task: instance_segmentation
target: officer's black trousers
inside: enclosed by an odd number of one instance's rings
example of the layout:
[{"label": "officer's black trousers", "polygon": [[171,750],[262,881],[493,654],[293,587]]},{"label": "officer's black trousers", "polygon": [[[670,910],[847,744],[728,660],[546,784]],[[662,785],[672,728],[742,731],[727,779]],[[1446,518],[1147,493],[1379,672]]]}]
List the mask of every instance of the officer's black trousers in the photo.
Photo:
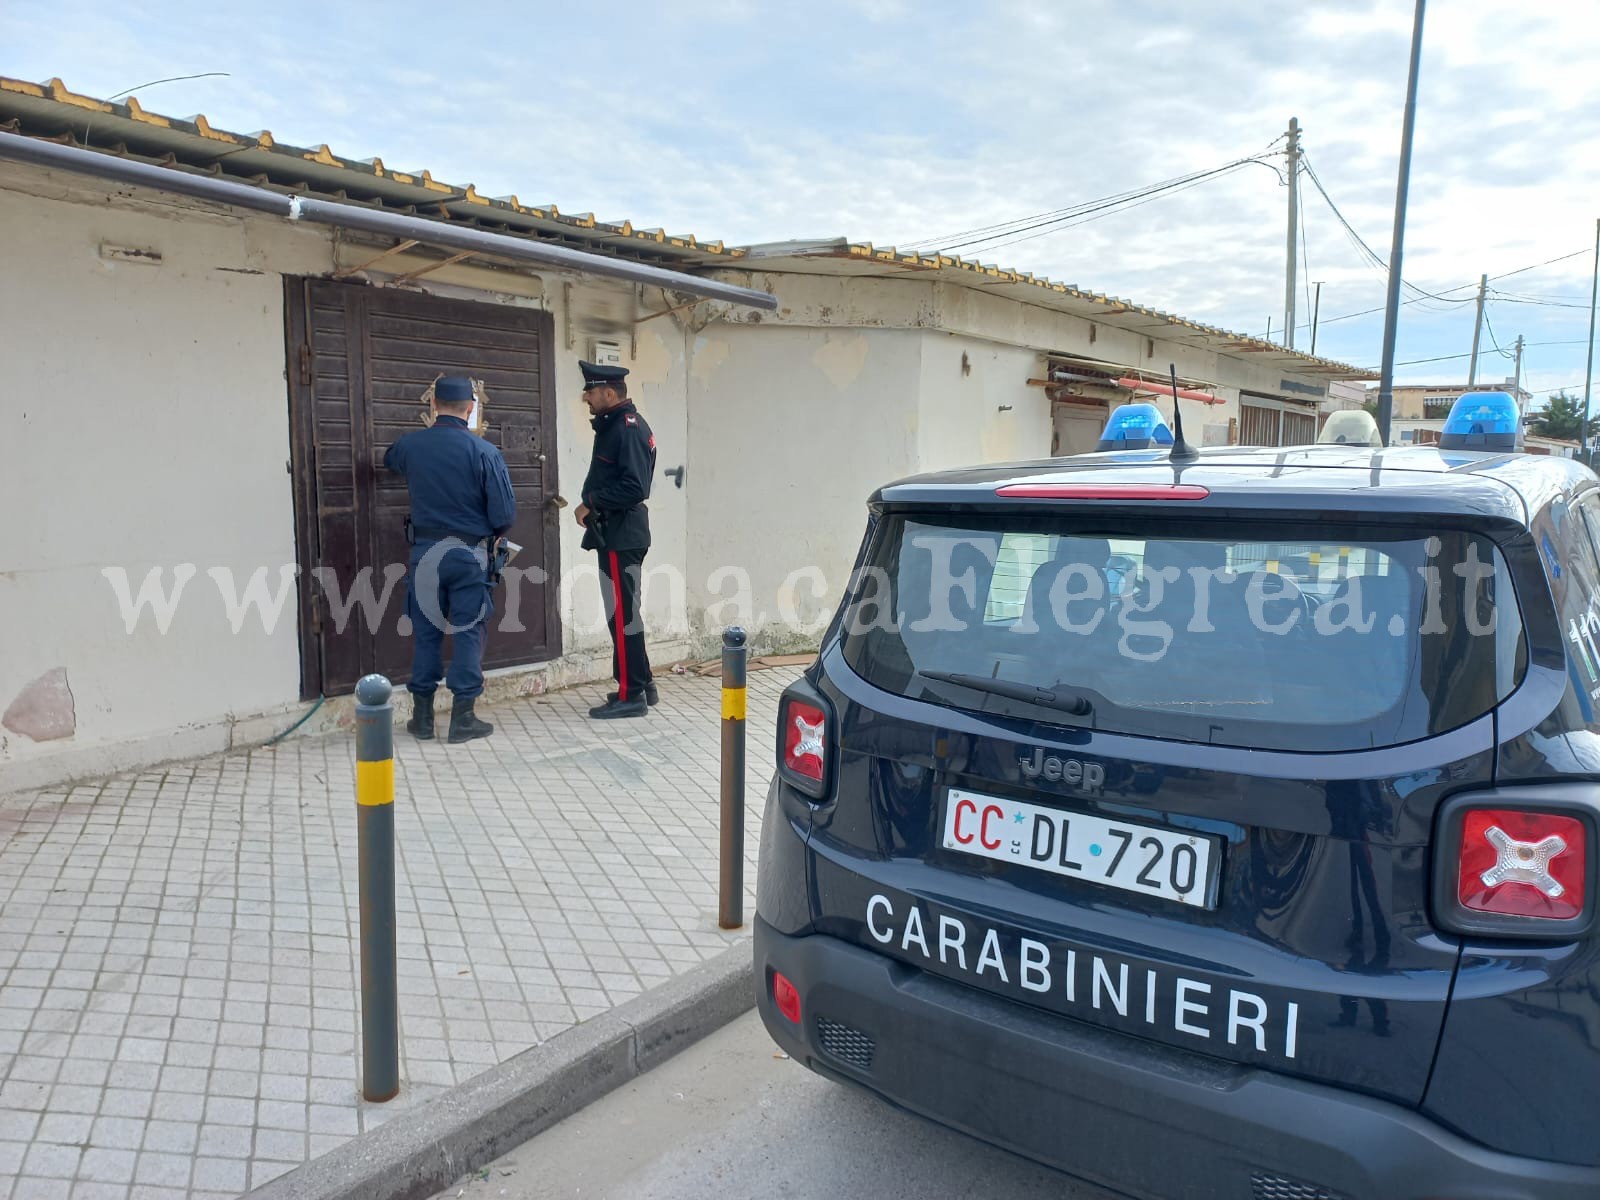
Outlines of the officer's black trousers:
[{"label": "officer's black trousers", "polygon": [[613,676],[617,683],[619,702],[643,697],[645,688],[653,678],[646,650],[642,617],[638,607],[644,550],[602,550],[598,551],[600,563],[600,580],[608,627],[613,644]]}]

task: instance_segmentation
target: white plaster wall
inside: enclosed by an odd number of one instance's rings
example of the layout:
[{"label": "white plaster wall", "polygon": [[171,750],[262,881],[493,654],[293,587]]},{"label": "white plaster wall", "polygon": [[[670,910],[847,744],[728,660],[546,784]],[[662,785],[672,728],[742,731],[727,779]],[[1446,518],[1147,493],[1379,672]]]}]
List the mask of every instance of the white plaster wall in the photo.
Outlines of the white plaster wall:
[{"label": "white plaster wall", "polygon": [[918,426],[920,470],[931,471],[985,463],[1049,457],[1052,431],[1050,407],[1044,388],[1029,387],[1026,380],[1041,376],[1044,357],[1036,351],[961,335],[924,333]]},{"label": "white plaster wall", "polygon": [[[922,330],[951,337],[969,352],[978,386],[1001,393],[1026,382],[1005,379],[1011,365],[992,356],[1006,346],[1032,354],[1030,372],[1042,365],[1044,352],[1083,355],[1165,375],[1171,363],[1182,377],[1210,380],[1220,404],[1182,401],[1186,437],[1199,445],[1207,423],[1224,433],[1230,419],[1238,419],[1241,390],[1281,394],[1284,379],[1321,387],[1318,377],[1282,371],[1246,353],[1223,353],[1183,338],[1162,338],[1160,329],[1132,330],[988,292],[947,280],[931,279],[911,270],[884,279],[769,272],[723,272],[728,280],[775,292],[781,303],[776,315],[734,310],[723,318],[729,323],[879,330]],[[1037,434],[1036,415],[1013,421],[1012,445],[1022,447],[1038,435],[1037,448],[1021,449],[1021,458],[1048,456],[1050,436]],[[977,374],[985,356],[971,354],[973,342],[986,347],[993,364],[981,379]],[[969,453],[962,461],[1003,461],[1010,453],[984,451],[981,458]],[[956,439],[935,432],[928,448],[936,453]],[[1013,413],[1032,412],[1033,400],[1016,403]],[[931,378],[941,392],[942,368],[935,368]],[[944,400],[937,395],[929,402],[948,415]],[[998,426],[991,434],[1007,440]]]},{"label": "white plaster wall", "polygon": [[[7,630],[0,660],[0,709],[46,670],[65,668],[77,711],[74,737],[40,742],[0,728],[0,775],[15,762],[150,736],[166,736],[181,750],[184,732],[225,717],[284,705],[298,697],[298,648],[293,592],[270,631],[255,614],[234,634],[211,569],[232,569],[240,584],[257,568],[268,568],[275,589],[280,566],[295,562],[284,364],[282,271],[321,271],[329,265],[327,242],[316,233],[190,209],[177,221],[177,205],[124,202],[108,188],[7,167],[0,175],[0,258],[7,274],[0,295],[0,357],[6,384],[0,395],[0,468],[8,517],[0,526],[0,628]],[[134,592],[152,568],[170,584],[182,563],[195,569],[164,635],[148,612],[130,636],[104,569],[126,569]],[[159,252],[160,265],[137,265],[103,258],[102,244]]]},{"label": "white plaster wall", "polygon": [[[8,511],[0,536],[0,713],[32,680],[64,667],[77,718],[70,737],[40,741],[0,727],[0,791],[224,748],[276,734],[299,716],[299,647],[293,583],[270,629],[251,611],[236,634],[211,570],[230,569],[239,588],[259,569],[276,594],[282,567],[295,562],[285,359],[284,275],[322,275],[372,258],[373,247],[338,243],[329,232],[27,168],[0,165],[0,363],[7,383],[0,393],[0,490]],[[564,604],[562,660],[491,681],[491,694],[534,690],[609,674],[610,645],[599,610],[593,555],[581,551],[573,517],[592,442],[577,363],[597,335],[621,341],[641,405],[657,435],[663,467],[687,457],[688,379],[683,331],[669,317],[641,325],[634,354],[632,320],[664,305],[625,287],[458,265],[424,277],[424,290],[461,298],[552,308],[555,317],[556,461],[559,488],[571,505],[559,515]],[[685,576],[687,493],[656,479],[651,566],[669,568],[647,591],[647,615],[655,656],[666,661],[685,652],[686,604],[669,583]],[[133,595],[153,567],[169,588],[183,563],[194,567],[164,634],[148,611],[128,634],[106,568],[125,570]],[[136,264],[103,256],[102,245],[159,253],[160,265]],[[408,254],[368,273],[378,280],[428,263]],[[347,704],[334,703],[305,728],[311,732],[348,718]]]},{"label": "white plaster wall", "polygon": [[582,532],[573,520],[591,457],[593,432],[582,396],[582,375],[577,363],[590,356],[595,338],[620,343],[628,374],[629,393],[657,439],[658,467],[649,503],[652,546],[646,561],[644,608],[653,661],[663,663],[684,654],[688,623],[686,590],[688,494],[659,472],[685,463],[688,446],[688,378],[683,330],[669,315],[635,325],[637,318],[668,307],[653,288],[640,297],[627,286],[595,283],[551,288],[548,296],[555,315],[555,389],[560,493],[569,505],[560,512],[563,590],[563,627],[566,653],[604,659],[604,673],[609,674],[610,642],[601,607],[597,555],[581,548]]},{"label": "white plaster wall", "polygon": [[[876,487],[919,469],[917,390],[923,337],[912,331],[802,328],[746,323],[708,325],[692,344],[688,497],[690,598],[705,647],[722,625],[739,622],[766,633],[756,644],[767,648],[811,644],[838,604],[865,527],[867,499]],[[749,579],[749,604],[736,605],[741,579]]]}]

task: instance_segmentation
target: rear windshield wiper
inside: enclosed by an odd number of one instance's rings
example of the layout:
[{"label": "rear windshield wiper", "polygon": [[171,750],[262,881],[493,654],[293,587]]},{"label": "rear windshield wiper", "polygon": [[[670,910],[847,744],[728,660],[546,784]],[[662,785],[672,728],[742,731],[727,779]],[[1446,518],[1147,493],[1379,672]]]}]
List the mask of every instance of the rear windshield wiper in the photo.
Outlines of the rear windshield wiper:
[{"label": "rear windshield wiper", "polygon": [[976,675],[928,670],[922,670],[917,673],[926,678],[950,683],[1015,699],[1026,703],[1055,709],[1077,716],[1089,715],[1093,706],[1087,697],[1075,692],[1016,683]]}]

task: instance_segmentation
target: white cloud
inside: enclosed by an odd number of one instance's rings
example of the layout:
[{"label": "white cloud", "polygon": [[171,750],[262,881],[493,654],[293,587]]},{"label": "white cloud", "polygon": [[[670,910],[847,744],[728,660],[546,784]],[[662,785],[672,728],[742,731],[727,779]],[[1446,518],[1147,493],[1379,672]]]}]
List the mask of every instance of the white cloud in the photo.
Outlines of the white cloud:
[{"label": "white cloud", "polygon": [[[226,10],[185,0],[148,19],[72,0],[12,18],[3,72],[36,79],[59,73],[72,87],[102,95],[160,75],[226,69],[231,78],[165,85],[140,98],[157,111],[206,113],[217,123],[417,169],[485,191],[733,242],[844,234],[887,244],[1014,220],[1226,162],[1264,148],[1298,115],[1310,160],[1351,223],[1387,259],[1412,9],[1410,0],[1318,4],[1290,14],[1243,0],[961,4],[891,0],[778,7],[745,0],[613,5],[602,24],[566,5],[486,2],[468,19],[427,4],[327,6],[308,15],[248,0]],[[1600,186],[1600,9],[1456,0],[1429,8],[1405,261],[1407,279],[1438,292],[1590,245]],[[1255,166],[1117,215],[974,255],[1257,334],[1281,320],[1286,196],[1268,170]],[[1383,273],[1361,259],[1312,188],[1302,188],[1311,279],[1322,280],[1324,317],[1382,305]],[[1408,305],[1401,326],[1401,360],[1466,351],[1471,341],[1471,306]],[[1497,336],[1543,342],[1586,337],[1587,312],[1500,300],[1489,309]],[[1501,290],[1520,296],[1586,295],[1590,262],[1582,257],[1505,281]],[[1318,351],[1366,364],[1377,360],[1381,314],[1324,326]],[[1530,363],[1557,384],[1582,377],[1583,345],[1530,351]]]}]

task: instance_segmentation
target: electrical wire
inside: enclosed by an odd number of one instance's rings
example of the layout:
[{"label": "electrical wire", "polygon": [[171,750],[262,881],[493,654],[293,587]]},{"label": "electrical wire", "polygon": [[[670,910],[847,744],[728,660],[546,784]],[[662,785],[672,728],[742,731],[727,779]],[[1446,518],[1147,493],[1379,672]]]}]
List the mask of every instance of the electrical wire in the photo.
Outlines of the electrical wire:
[{"label": "electrical wire", "polygon": [[1495,351],[1503,357],[1508,358],[1514,357],[1511,353],[1503,349],[1499,344],[1493,330],[1488,308],[1486,304],[1483,314],[1483,320],[1485,329],[1488,333]]},{"label": "electrical wire", "polygon": [[1505,303],[1548,307],[1588,310],[1592,307],[1589,303],[1574,303],[1540,299],[1529,297],[1521,297],[1497,291],[1493,293],[1497,301]]},{"label": "electrical wire", "polygon": [[[231,77],[228,72],[218,71],[208,71],[199,73],[163,78],[145,82],[115,93],[107,98],[107,102],[114,102],[136,91],[166,83],[214,77]],[[90,136],[93,126],[93,116],[86,119],[81,143],[84,148],[90,148]]]},{"label": "electrical wire", "polygon": [[[1136,199],[1142,195],[1165,184],[1191,178],[1195,173],[1148,185],[1144,185],[1122,192],[1096,198],[1063,208],[1012,219],[993,224],[900,242],[900,249],[911,250],[924,246],[953,247],[958,239],[993,233],[1000,236],[1017,231],[1027,223],[1057,218],[1066,219],[1077,213],[1107,201]],[[1287,139],[1288,133],[1281,133],[1251,158],[1236,161],[1264,161],[1277,145]]]},{"label": "electrical wire", "polygon": [[1212,179],[1235,173],[1256,160],[1248,160],[1231,166],[1218,174],[1209,174],[1204,178],[1194,179],[1172,189],[1114,205],[1108,205],[1072,219],[1057,223],[1039,232],[1028,233],[994,242],[983,249],[989,251],[1044,237],[1068,228],[1072,228],[1124,212],[1167,197],[1180,191],[1188,190]]},{"label": "electrical wire", "polygon": [[[1447,355],[1397,362],[1394,366],[1405,366],[1472,358],[1471,351],[1457,354]],[[1574,345],[1587,345],[1587,339],[1567,340],[1530,343],[1524,343],[1524,350],[1536,347]]]},{"label": "electrical wire", "polygon": [[1583,249],[1535,264],[1490,277],[1491,282],[1564,261],[1590,253],[1590,249],[1586,247]]},{"label": "electrical wire", "polygon": [[1055,227],[1063,227],[1069,223],[1080,223],[1077,218],[1085,218],[1112,208],[1133,207],[1147,199],[1175,189],[1182,189],[1225,172],[1230,172],[1254,160],[1245,159],[1206,171],[1172,179],[1144,190],[1127,193],[1095,203],[1080,207],[1061,216],[1009,229],[1003,232],[943,245],[942,250],[970,249],[989,243],[988,249],[993,249],[1022,240],[1032,240],[1012,235],[1025,235],[1035,230],[1046,229],[1053,232]]},{"label": "electrical wire", "polygon": [[[1305,204],[1297,205],[1299,214],[1301,258],[1304,274],[1303,279],[1307,312],[1312,312],[1311,274],[1308,255],[1308,239],[1306,234],[1305,215]],[[1297,323],[1295,333],[1300,328]]]},{"label": "electrical wire", "polygon": [[[1562,262],[1578,256],[1591,254],[1591,247],[1489,277],[1490,281],[1506,278]],[[1384,311],[1384,305],[1321,319],[1319,324],[1333,323],[1365,316]],[[1479,284],[1475,282],[1444,289],[1444,295],[1450,292],[1476,288]],[[1402,300],[1402,306],[1412,304],[1415,300]],[[1469,302],[1474,298],[1468,297]]]},{"label": "electrical wire", "polygon": [[[1303,155],[1303,169],[1348,236],[1364,255],[1368,263],[1378,268],[1386,279],[1389,272],[1389,265],[1361,237],[1332,199],[1309,160]],[[1447,304],[1471,303],[1471,298],[1457,298],[1430,292],[1411,283],[1402,276],[1401,285],[1415,296],[1418,300],[1427,299]]]},{"label": "electrical wire", "polygon": [[230,77],[229,72],[217,71],[209,71],[195,74],[191,74],[152,80],[118,92],[107,98],[107,102],[113,102],[136,91],[166,83],[213,77]]},{"label": "electrical wire", "polygon": [[1532,294],[1505,292],[1495,289],[1498,294],[1505,297],[1528,301],[1557,302],[1566,302],[1573,303],[1585,308],[1589,306],[1589,297],[1578,295],[1546,294]]},{"label": "electrical wire", "polygon": [[975,248],[989,243],[1012,244],[1008,239],[1034,231],[1074,223],[1110,209],[1134,207],[1152,197],[1175,190],[1182,190],[1199,182],[1262,160],[1260,155],[1233,161],[1204,171],[1193,172],[1063,208],[994,224],[917,240],[903,244],[906,249],[937,245],[940,250],[947,251]]}]

